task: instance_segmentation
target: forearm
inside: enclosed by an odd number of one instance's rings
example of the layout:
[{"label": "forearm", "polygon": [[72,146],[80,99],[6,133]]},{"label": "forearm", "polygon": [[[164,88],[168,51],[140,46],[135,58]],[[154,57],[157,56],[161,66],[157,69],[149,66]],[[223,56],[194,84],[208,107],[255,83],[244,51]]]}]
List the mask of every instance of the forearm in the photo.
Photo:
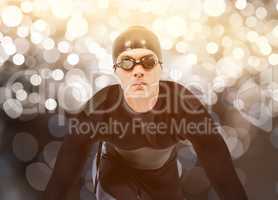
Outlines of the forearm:
[{"label": "forearm", "polygon": [[59,152],[55,166],[53,172],[46,189],[43,196],[43,200],[61,200],[66,199],[67,194],[72,186],[79,181],[82,170],[87,158],[89,151],[90,147],[90,143],[78,143],[78,138],[73,138],[69,139],[66,139]]},{"label": "forearm", "polygon": [[206,172],[211,183],[221,200],[247,200],[246,193],[240,181],[236,172],[228,149],[223,139],[220,135],[209,135],[203,136],[199,135],[194,144],[194,148],[196,151],[199,159]]}]

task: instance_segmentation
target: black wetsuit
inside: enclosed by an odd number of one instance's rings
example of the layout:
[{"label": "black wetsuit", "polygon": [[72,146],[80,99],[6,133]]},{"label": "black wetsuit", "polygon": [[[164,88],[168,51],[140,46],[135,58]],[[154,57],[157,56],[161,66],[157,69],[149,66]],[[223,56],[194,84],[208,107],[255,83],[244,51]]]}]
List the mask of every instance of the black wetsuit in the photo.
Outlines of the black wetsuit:
[{"label": "black wetsuit", "polygon": [[[135,199],[176,200],[183,200],[182,190],[179,181],[176,159],[176,153],[175,148],[169,159],[161,168],[153,170],[141,170],[133,168],[127,165],[120,155],[115,151],[114,146],[126,150],[133,150],[144,147],[150,147],[154,149],[164,149],[176,144],[181,140],[188,139],[192,144],[212,184],[221,196],[226,199],[246,199],[245,194],[233,168],[231,158],[227,148],[224,142],[207,110],[193,94],[186,88],[180,84],[171,81],[161,80],[159,86],[159,95],[158,100],[152,110],[142,113],[135,112],[129,107],[125,101],[121,87],[117,84],[106,87],[96,93],[83,112],[77,115],[70,115],[71,134],[92,134],[93,141],[104,141],[106,151],[102,153],[99,170],[99,183],[97,195],[99,199],[108,199],[131,200]],[[103,195],[104,191],[110,195]]]}]

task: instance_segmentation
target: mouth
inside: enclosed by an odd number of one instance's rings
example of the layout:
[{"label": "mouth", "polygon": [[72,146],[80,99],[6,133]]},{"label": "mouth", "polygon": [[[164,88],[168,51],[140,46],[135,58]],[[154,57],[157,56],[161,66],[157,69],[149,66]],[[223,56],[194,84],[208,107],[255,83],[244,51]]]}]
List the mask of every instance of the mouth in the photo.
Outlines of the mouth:
[{"label": "mouth", "polygon": [[148,85],[146,83],[141,81],[142,82],[137,82],[131,85],[135,86],[137,86]]}]

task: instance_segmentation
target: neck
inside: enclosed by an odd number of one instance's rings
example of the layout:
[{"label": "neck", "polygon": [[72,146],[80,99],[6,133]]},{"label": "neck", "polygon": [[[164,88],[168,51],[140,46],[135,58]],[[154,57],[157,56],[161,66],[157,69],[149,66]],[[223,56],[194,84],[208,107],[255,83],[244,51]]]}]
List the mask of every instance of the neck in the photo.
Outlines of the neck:
[{"label": "neck", "polygon": [[132,108],[133,111],[138,112],[146,112],[152,109],[155,105],[158,99],[159,92],[159,88],[157,87],[149,96],[145,97],[129,97],[125,95],[125,101],[127,102],[128,106]]}]

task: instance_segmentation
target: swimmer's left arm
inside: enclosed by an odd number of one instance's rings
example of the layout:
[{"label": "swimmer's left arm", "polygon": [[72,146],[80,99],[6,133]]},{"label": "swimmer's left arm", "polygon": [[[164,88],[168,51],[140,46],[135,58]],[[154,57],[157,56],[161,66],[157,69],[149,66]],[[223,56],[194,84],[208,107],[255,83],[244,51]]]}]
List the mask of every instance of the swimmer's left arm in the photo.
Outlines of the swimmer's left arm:
[{"label": "swimmer's left arm", "polygon": [[228,149],[221,135],[213,133],[208,133],[208,135],[204,135],[200,134],[200,135],[189,136],[188,138],[192,144],[203,167],[216,192],[217,192],[221,200],[247,200],[247,196],[241,183],[237,175]]},{"label": "swimmer's left arm", "polygon": [[[208,177],[215,189],[219,196],[221,200],[246,200],[248,199],[245,191],[239,179],[234,167],[230,153],[226,144],[218,129],[219,125],[215,123],[213,119],[204,106],[197,98],[193,99],[191,98],[192,108],[198,108],[198,110],[191,109],[186,111],[186,119],[188,119],[191,127],[190,132],[188,132],[184,135],[178,136],[182,139],[187,139],[191,142],[204,169]],[[199,127],[205,127],[206,125],[206,130],[201,130],[203,129]],[[199,123],[202,123],[202,126],[197,127]],[[193,128],[195,124],[195,129]]]}]

